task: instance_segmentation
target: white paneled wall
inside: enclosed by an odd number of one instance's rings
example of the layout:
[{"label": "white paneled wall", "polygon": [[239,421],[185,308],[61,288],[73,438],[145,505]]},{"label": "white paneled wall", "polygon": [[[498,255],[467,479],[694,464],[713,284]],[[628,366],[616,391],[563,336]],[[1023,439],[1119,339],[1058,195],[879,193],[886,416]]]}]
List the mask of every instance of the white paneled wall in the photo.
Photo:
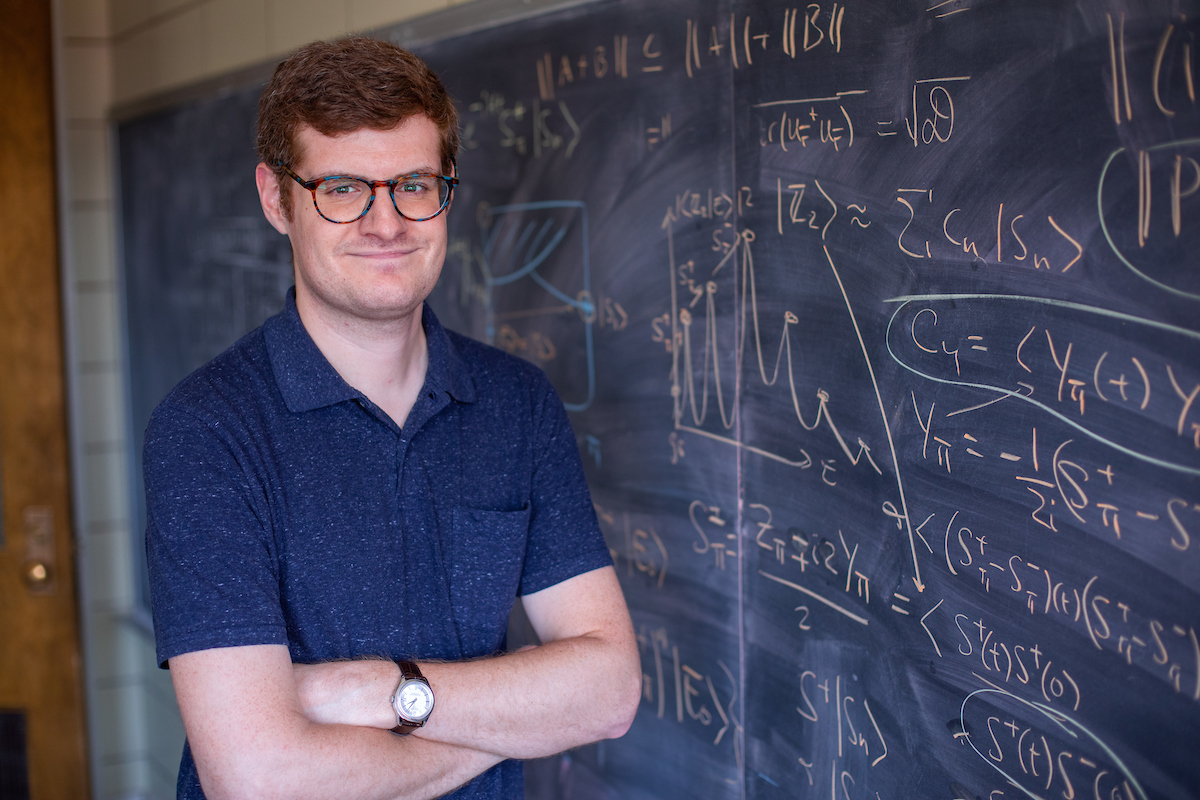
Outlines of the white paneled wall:
[{"label": "white paneled wall", "polygon": [[129,452],[118,290],[117,243],[110,112],[116,107],[278,57],[306,41],[381,27],[456,4],[457,0],[54,0],[63,272],[78,564],[94,800],[172,797],[183,734],[168,674],[156,667],[151,633],[136,615],[133,560],[141,550],[142,533],[132,529],[127,469]]}]

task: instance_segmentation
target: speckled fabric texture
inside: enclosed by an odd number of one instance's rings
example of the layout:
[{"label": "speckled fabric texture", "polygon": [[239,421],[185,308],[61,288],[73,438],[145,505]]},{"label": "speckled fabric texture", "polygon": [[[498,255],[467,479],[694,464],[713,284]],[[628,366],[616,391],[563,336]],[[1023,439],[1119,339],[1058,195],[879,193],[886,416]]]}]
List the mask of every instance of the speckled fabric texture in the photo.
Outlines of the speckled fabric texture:
[{"label": "speckled fabric texture", "polygon": [[[183,381],[156,409],[147,430],[144,457],[148,515],[147,543],[158,659],[163,666],[174,655],[216,647],[256,644],[286,644],[295,663],[366,656],[455,660],[487,655],[503,649],[508,615],[516,595],[531,593],[611,562],[592,508],[574,435],[561,402],[542,372],[527,362],[443,329],[428,306],[422,316],[430,355],[426,381],[403,429],[338,375],[305,331],[290,294],[285,310]],[[520,798],[523,794],[520,764],[506,761],[454,794],[455,798]],[[189,751],[184,748],[179,797],[203,798]]]}]

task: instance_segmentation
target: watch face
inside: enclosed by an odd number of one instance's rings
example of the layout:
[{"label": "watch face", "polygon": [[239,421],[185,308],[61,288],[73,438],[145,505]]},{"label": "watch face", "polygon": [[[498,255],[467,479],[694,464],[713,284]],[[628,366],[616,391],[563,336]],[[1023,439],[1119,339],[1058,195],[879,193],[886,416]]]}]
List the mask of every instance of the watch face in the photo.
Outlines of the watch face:
[{"label": "watch face", "polygon": [[432,709],[434,700],[432,690],[425,682],[417,680],[407,681],[401,688],[398,698],[398,704],[402,712],[402,716],[411,721],[420,721],[429,715]]}]

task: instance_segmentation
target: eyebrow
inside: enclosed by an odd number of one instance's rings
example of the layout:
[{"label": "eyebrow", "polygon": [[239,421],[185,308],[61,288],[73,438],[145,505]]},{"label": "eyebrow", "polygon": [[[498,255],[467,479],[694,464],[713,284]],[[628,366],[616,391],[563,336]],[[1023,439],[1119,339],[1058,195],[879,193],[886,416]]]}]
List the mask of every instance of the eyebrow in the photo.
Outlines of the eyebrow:
[{"label": "eyebrow", "polygon": [[[411,170],[398,173],[393,176],[390,180],[394,180],[413,175],[435,175],[440,176],[443,174],[439,167],[430,167],[426,165]],[[320,174],[309,180],[334,176],[359,178],[365,180],[371,180],[363,176],[352,171],[328,171]]]}]

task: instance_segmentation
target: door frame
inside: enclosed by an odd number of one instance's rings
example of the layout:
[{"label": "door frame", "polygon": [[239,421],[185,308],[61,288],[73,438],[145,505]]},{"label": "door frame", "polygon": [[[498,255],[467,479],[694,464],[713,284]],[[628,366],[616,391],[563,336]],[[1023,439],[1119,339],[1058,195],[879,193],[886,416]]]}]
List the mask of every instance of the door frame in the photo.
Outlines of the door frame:
[{"label": "door frame", "polygon": [[[50,3],[0,0],[0,18],[5,46],[0,58],[7,81],[6,135],[0,143],[0,164],[30,176],[28,201],[4,209],[8,241],[0,244],[6,296],[0,299],[6,319],[0,320],[3,336],[5,412],[0,422],[5,454],[3,512],[5,524],[4,583],[16,600],[11,611],[29,622],[12,628],[22,647],[33,647],[6,679],[17,707],[26,711],[27,765],[32,799],[88,796],[90,789],[76,568],[64,339],[60,237],[62,176],[58,154],[62,128],[58,112],[54,18]],[[38,559],[49,565],[49,581],[25,588],[21,576]]]}]

